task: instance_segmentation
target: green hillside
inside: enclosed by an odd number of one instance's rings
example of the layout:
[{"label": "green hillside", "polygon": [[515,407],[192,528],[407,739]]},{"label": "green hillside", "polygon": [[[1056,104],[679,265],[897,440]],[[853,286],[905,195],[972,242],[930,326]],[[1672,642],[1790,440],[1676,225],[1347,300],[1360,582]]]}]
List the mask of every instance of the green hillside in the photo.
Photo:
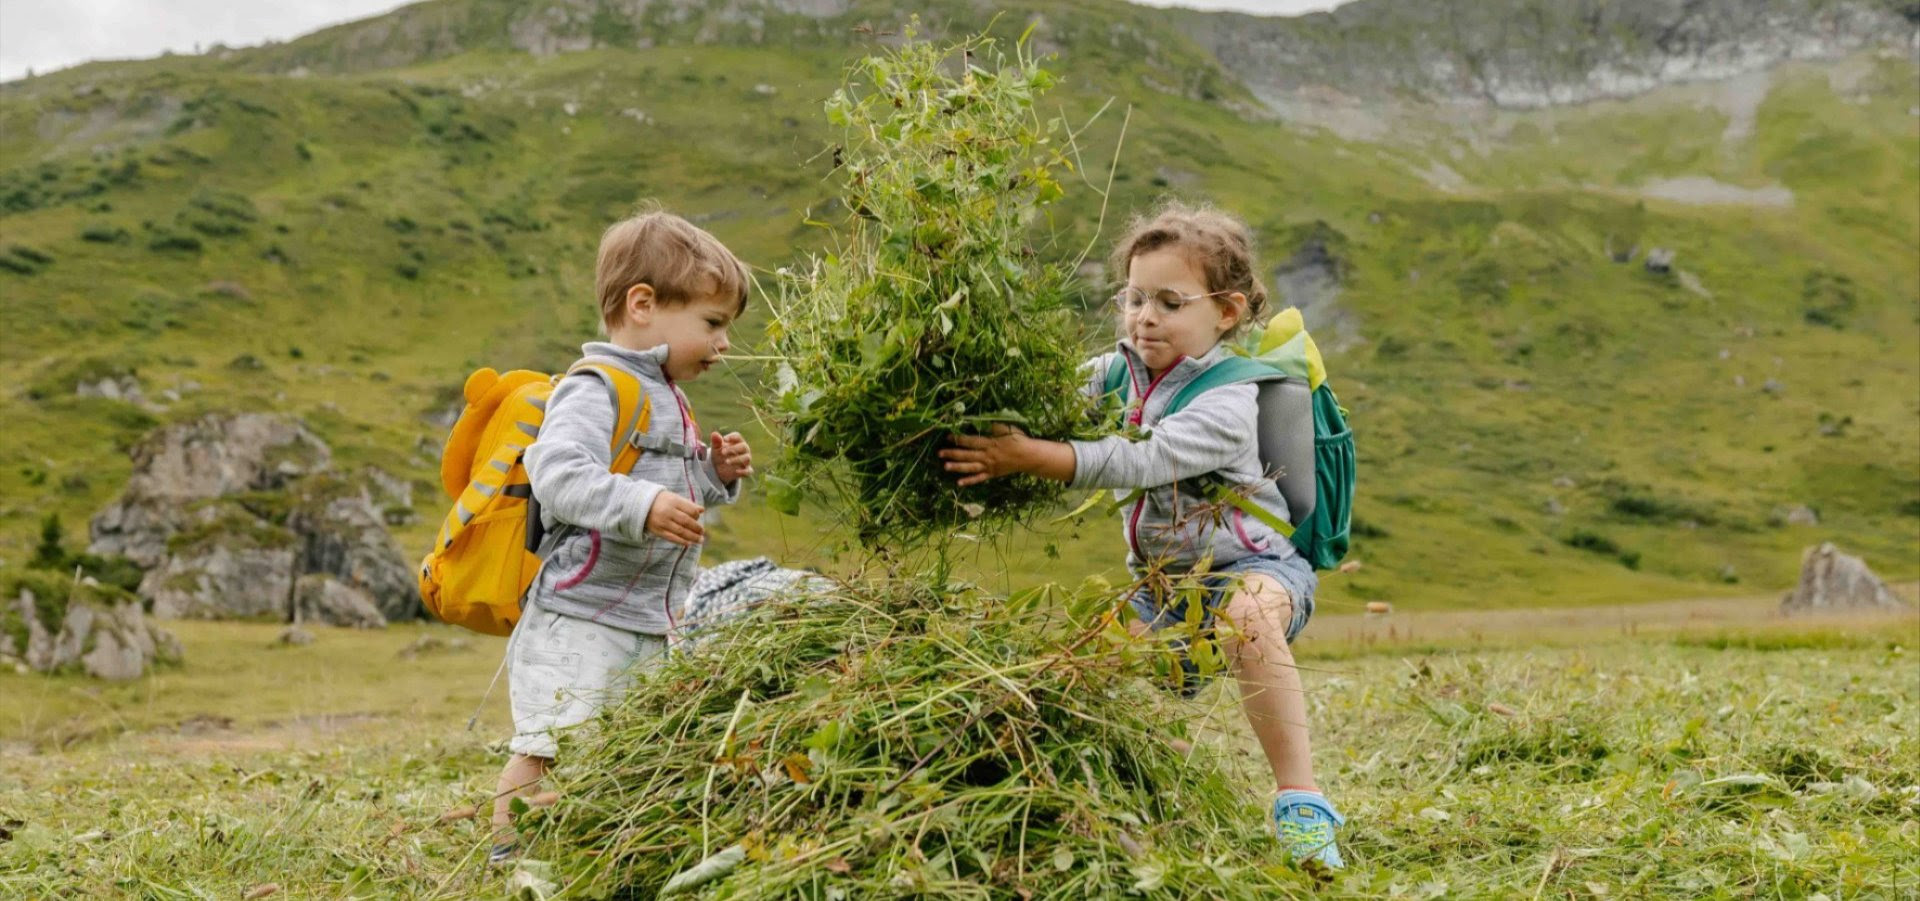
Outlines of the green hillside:
[{"label": "green hillside", "polygon": [[[1276,118],[1196,43],[1153,30],[1155,11],[1092,1],[1037,4],[1036,40],[1058,52],[1060,116],[1079,124],[1113,102],[1078,138],[1086,179],[1059,210],[1057,254],[1103,253],[1120,217],[1168,194],[1213,200],[1256,225],[1270,271],[1291,259],[1340,278],[1337,297],[1307,306],[1333,353],[1336,383],[1360,431],[1359,572],[1327,577],[1324,610],[1380,599],[1410,606],[1519,606],[1675,597],[1772,588],[1792,581],[1802,546],[1833,539],[1898,579],[1920,576],[1920,92],[1911,58],[1863,52],[1838,62],[1780,66],[1730,102],[1711,86],[1677,86],[1632,99],[1521,113],[1380,103],[1356,127],[1330,130]],[[48,511],[76,526],[121,490],[130,442],[158,423],[224,409],[277,409],[302,416],[348,465],[376,465],[417,480],[417,522],[399,533],[415,552],[442,511],[433,476],[443,413],[472,367],[561,367],[595,328],[590,269],[599,229],[644,198],[657,199],[705,226],[763,271],[822,244],[807,218],[838,221],[821,104],[847,61],[880,38],[845,30],[850,21],[894,29],[899,16],[858,7],[835,19],[684,15],[655,23],[609,15],[574,24],[606,47],[540,55],[514,50],[528,20],[501,3],[442,0],[274,47],[79,68],[0,86],[0,296],[8,340],[0,349],[0,406],[17,447],[0,473],[0,561],[23,561]],[[1113,523],[1095,522],[980,554],[975,570],[1020,581],[1118,568]],[[799,564],[832,550],[834,537],[751,502],[715,529],[715,557],[768,552]],[[707,376],[691,392],[706,425],[748,428],[760,371],[745,362]],[[75,395],[77,383],[135,373],[145,404]],[[928,29],[974,27],[972,12],[926,4]],[[1655,246],[1675,251],[1674,272],[1652,274],[1641,262]],[[1780,512],[1797,504],[1817,511],[1818,526],[1784,526]],[[1104,235],[1095,225],[1125,119]],[[993,29],[1012,38],[1031,17],[1008,13]]]}]

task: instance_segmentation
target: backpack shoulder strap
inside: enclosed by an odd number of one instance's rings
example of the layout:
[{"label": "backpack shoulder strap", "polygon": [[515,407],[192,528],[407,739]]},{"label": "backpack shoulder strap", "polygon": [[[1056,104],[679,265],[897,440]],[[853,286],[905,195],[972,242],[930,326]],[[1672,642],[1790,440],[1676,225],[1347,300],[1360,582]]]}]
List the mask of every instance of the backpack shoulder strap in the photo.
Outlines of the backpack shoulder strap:
[{"label": "backpack shoulder strap", "polygon": [[1172,400],[1162,416],[1171,415],[1182,410],[1205,391],[1226,385],[1282,379],[1286,377],[1285,373],[1273,367],[1244,356],[1232,355],[1216,363],[1182,387]]},{"label": "backpack shoulder strap", "polygon": [[1115,353],[1110,356],[1104,378],[1102,396],[1112,395],[1121,392],[1124,399],[1129,383],[1126,360],[1121,353]]},{"label": "backpack shoulder strap", "polygon": [[621,366],[603,358],[589,357],[576,362],[562,377],[584,374],[598,375],[617,414],[610,445],[613,461],[609,471],[624,474],[631,471],[641,452],[640,446],[632,439],[637,435],[644,435],[650,424],[651,403],[638,378]]}]

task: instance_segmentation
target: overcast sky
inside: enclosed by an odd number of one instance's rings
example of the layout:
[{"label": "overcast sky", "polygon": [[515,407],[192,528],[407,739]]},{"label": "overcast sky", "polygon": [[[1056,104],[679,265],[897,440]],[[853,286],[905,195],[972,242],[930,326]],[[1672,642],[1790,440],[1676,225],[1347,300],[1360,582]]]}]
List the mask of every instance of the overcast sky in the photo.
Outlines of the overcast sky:
[{"label": "overcast sky", "polygon": [[[232,0],[0,0],[0,80],[15,80],[30,70],[41,73],[91,60],[153,57],[169,50],[185,53],[216,43],[242,47],[270,40],[287,40],[332,24],[372,16],[407,4],[393,0],[271,0],[267,2],[236,2]],[[1266,14],[1295,14],[1332,8],[1347,0],[1154,0],[1148,5],[1240,10]]]}]

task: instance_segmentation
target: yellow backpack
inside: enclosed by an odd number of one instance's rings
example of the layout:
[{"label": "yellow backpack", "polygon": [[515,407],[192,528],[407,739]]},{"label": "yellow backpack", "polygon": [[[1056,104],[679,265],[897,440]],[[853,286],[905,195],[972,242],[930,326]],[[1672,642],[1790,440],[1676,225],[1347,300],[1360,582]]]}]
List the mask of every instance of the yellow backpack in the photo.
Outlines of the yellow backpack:
[{"label": "yellow backpack", "polygon": [[531,487],[523,462],[524,450],[537,439],[549,398],[563,377],[591,371],[604,378],[619,414],[613,431],[611,473],[630,473],[642,451],[633,437],[645,434],[650,422],[651,405],[637,378],[620,367],[590,359],[575,363],[565,374],[553,375],[517,369],[503,375],[488,367],[473,372],[464,385],[465,408],[450,433],[440,460],[444,491],[455,501],[432,549],[422,561],[418,576],[420,593],[426,609],[441,620],[491,635],[509,635],[521,613],[520,600],[541,564],[528,535]]}]

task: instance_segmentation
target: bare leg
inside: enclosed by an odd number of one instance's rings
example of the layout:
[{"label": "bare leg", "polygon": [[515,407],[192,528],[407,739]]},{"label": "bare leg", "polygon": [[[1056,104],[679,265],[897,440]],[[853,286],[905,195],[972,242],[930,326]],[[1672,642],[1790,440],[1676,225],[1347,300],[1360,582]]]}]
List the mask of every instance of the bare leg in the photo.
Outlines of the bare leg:
[{"label": "bare leg", "polygon": [[534,793],[552,761],[547,758],[514,754],[503,769],[497,782],[492,819],[496,841],[509,841],[513,838],[511,802],[515,797],[526,797],[530,803],[540,800]]},{"label": "bare leg", "polygon": [[1317,790],[1312,772],[1307,713],[1303,687],[1286,639],[1286,629],[1293,615],[1293,602],[1286,589],[1269,576],[1254,574],[1246,576],[1242,587],[1228,602],[1223,614],[1232,623],[1234,635],[1222,637],[1222,649],[1231,662],[1240,685],[1243,710],[1273,772],[1277,788]]}]

